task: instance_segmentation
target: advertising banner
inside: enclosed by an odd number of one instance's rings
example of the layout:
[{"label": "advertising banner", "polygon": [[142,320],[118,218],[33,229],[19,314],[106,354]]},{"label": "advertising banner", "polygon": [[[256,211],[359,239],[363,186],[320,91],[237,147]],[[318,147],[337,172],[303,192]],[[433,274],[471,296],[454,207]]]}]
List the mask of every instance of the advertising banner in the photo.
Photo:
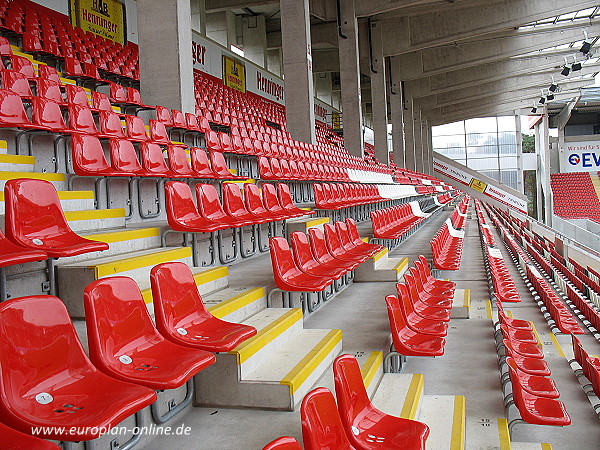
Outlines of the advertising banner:
[{"label": "advertising banner", "polygon": [[126,43],[126,28],[125,7],[120,1],[114,0],[70,0],[69,5],[70,19],[73,26],[79,27],[85,31],[89,31],[95,34],[119,43],[123,45]]},{"label": "advertising banner", "polygon": [[245,65],[238,60],[222,54],[222,75],[223,83],[227,86],[244,93],[246,92],[246,82]]},{"label": "advertising banner", "polygon": [[581,142],[566,142],[561,152],[563,156],[562,172],[596,172],[600,171],[600,141],[583,141]]}]

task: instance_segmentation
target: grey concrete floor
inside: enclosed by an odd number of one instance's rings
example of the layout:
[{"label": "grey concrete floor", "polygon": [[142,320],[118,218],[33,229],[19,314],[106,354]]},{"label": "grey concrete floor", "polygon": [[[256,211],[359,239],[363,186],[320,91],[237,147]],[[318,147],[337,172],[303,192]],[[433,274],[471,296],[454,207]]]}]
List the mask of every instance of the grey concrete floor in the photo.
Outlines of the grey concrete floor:
[{"label": "grey concrete floor", "polygon": [[[466,444],[468,449],[498,448],[490,444],[482,443],[479,426],[487,418],[505,417],[493,333],[492,322],[484,314],[481,319],[453,319],[447,339],[445,355],[439,358],[409,358],[403,371],[410,373],[423,373],[425,377],[425,394],[465,395],[467,403],[467,427]],[[176,420],[176,425],[183,423],[191,428],[190,436],[172,437],[158,437],[143,445],[143,449],[205,449],[209,450],[260,449],[268,442],[282,435],[290,435],[301,440],[301,429],[299,412],[202,408],[191,408],[184,416]],[[354,284],[305,319],[305,328],[338,328],[343,330],[343,351],[387,351],[390,342],[389,327],[384,299],[385,295],[395,292],[394,282],[369,282]],[[564,358],[548,358],[556,382],[573,420],[573,425],[564,428],[517,426],[512,441],[535,442],[550,442],[556,450],[576,449],[583,450],[600,448],[600,424],[575,377]],[[489,299],[476,220],[468,219],[461,270],[451,274],[444,274],[458,283],[458,288],[470,288],[472,301]],[[390,256],[407,256],[412,262],[420,253],[431,259],[429,240],[448,216],[448,210],[432,218],[417,232],[392,252]],[[230,267],[232,284],[241,279],[244,285],[262,285],[273,278],[268,254]],[[549,328],[515,269],[508,264],[523,298],[522,303],[506,306],[517,317],[534,321],[538,330],[549,332]],[[591,338],[584,341],[592,353],[600,353],[600,349],[594,351],[595,341]],[[370,229],[366,223],[360,225],[361,231]]]}]

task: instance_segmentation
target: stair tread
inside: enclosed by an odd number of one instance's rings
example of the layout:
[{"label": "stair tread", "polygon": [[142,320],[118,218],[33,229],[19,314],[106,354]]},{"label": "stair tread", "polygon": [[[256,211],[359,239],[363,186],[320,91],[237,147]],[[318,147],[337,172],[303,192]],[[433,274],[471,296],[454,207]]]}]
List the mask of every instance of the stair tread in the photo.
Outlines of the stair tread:
[{"label": "stair tread", "polygon": [[430,428],[430,434],[428,440],[428,445],[432,448],[440,448],[457,449],[464,448],[465,416],[464,401],[464,397],[452,395],[424,395],[422,401],[421,407],[418,420],[427,424]]},{"label": "stair tread", "polygon": [[93,267],[99,265],[119,262],[128,259],[133,259],[155,254],[166,253],[172,252],[177,254],[177,250],[181,250],[190,249],[186,247],[157,247],[153,248],[115,255],[101,257],[93,259],[64,264],[60,267],[66,268],[75,267]]},{"label": "stair tread", "polygon": [[383,375],[372,401],[375,407],[392,416],[414,419],[420,406],[423,391],[424,379],[423,375],[419,374],[405,374],[387,373]]}]

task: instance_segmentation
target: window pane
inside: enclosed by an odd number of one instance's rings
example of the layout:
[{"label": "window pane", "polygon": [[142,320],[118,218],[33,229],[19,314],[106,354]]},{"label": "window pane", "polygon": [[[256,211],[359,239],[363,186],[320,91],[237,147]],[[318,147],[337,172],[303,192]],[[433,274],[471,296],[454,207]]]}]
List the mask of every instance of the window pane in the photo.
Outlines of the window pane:
[{"label": "window pane", "polygon": [[467,135],[467,145],[472,146],[479,146],[488,145],[497,146],[497,135],[494,131],[494,133],[471,133]]},{"label": "window pane", "polygon": [[478,118],[467,120],[465,123],[467,133],[496,133],[497,129],[496,117],[489,117],[487,118]]},{"label": "window pane", "polygon": [[464,135],[464,121],[459,121],[457,122],[451,123],[438,126],[432,127],[432,136],[451,135]]},{"label": "window pane", "polygon": [[498,158],[482,158],[476,159],[468,158],[468,167],[473,169],[482,171],[487,170],[494,169],[498,169]]},{"label": "window pane", "polygon": [[516,131],[516,123],[515,116],[500,116],[496,119],[498,119],[498,131]]},{"label": "window pane", "polygon": [[511,144],[516,145],[516,133],[512,132],[503,132],[499,133],[498,138],[499,144]]},{"label": "window pane", "polygon": [[515,156],[503,156],[500,160],[501,164],[502,169],[517,169],[517,157]]},{"label": "window pane", "polygon": [[500,180],[499,172],[496,170],[492,171],[481,171],[482,174],[487,176],[499,182]]},{"label": "window pane", "polygon": [[464,147],[464,135],[460,135],[456,136],[432,136],[432,143],[434,148],[460,147]]}]

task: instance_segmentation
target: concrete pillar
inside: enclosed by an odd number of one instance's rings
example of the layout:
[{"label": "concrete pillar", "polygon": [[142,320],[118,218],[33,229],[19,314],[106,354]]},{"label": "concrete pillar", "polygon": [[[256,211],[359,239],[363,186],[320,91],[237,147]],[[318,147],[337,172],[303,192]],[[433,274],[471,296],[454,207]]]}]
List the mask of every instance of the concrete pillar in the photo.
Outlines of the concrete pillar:
[{"label": "concrete pillar", "polygon": [[413,110],[413,134],[415,158],[414,160],[415,168],[416,172],[423,172],[423,157],[422,134],[423,133],[420,114],[420,110]]},{"label": "concrete pillar", "polygon": [[540,171],[540,177],[537,182],[541,184],[544,194],[545,224],[551,227],[552,225],[553,204],[553,200],[550,182],[550,175],[551,171],[550,156],[549,131],[549,122],[546,105],[544,105],[544,113],[540,125],[540,142],[542,151],[541,156],[542,157],[541,161],[543,170]]},{"label": "concrete pillar", "polygon": [[287,128],[294,139],[315,144],[314,108],[314,95],[312,67],[309,6],[309,0],[280,0],[284,76],[284,83],[286,102],[286,110]]},{"label": "concrete pillar", "polygon": [[283,75],[283,65],[282,48],[275,48],[273,49],[267,49],[267,70],[279,76]]},{"label": "concrete pillar", "polygon": [[332,105],[332,96],[331,73],[318,73],[314,75],[314,82],[315,96],[320,100],[328,104]]},{"label": "concrete pillar", "polygon": [[387,91],[385,59],[383,53],[383,42],[382,27],[380,22],[374,21],[370,23],[371,61],[370,67],[371,89],[372,111],[372,118],[374,137],[375,155],[382,164],[389,165],[389,155],[387,129],[388,120],[387,101]]},{"label": "concrete pillar", "polygon": [[361,103],[361,95],[358,42],[358,26],[355,14],[354,0],[340,0],[340,12],[341,34],[338,39],[339,49],[343,127],[344,131],[344,140],[345,146],[349,153],[362,158],[364,153],[363,136],[363,121]]},{"label": "concrete pillar", "polygon": [[423,157],[423,173],[430,175],[432,174],[432,169],[433,165],[432,162],[433,154],[431,144],[431,128],[426,121],[422,121],[421,126],[422,145]]},{"label": "concrete pillar", "polygon": [[392,145],[395,164],[399,167],[406,168],[404,145],[404,104],[403,99],[402,84],[399,78],[398,65],[398,58],[390,58],[390,69],[389,96],[392,130]]},{"label": "concrete pillar", "polygon": [[137,9],[138,15],[138,26],[140,61],[140,83],[144,102],[151,105],[159,105],[187,112],[194,113],[195,109],[192,58],[192,37],[190,0],[167,0],[160,2],[149,0],[139,0]]},{"label": "concrete pillar", "polygon": [[235,19],[235,15],[231,10],[212,13],[206,13],[206,36],[220,44],[230,50],[230,46],[236,44]]},{"label": "concrete pillar", "polygon": [[[404,151],[405,167],[410,170],[416,170],[415,141],[414,133],[415,135],[414,123],[415,123],[413,111],[413,99],[407,96],[405,99],[404,103],[406,107],[404,118]],[[407,91],[403,91],[405,95]]]},{"label": "concrete pillar", "polygon": [[206,19],[205,0],[190,0],[191,14],[191,26],[193,30],[205,36],[206,34]]},{"label": "concrete pillar", "polygon": [[537,163],[536,178],[536,193],[537,215],[536,219],[543,222],[543,202],[542,189],[540,180],[541,152],[541,147],[540,128],[539,123],[534,126],[535,138],[535,152],[538,159]]},{"label": "concrete pillar", "polygon": [[520,193],[524,194],[524,182],[523,159],[522,136],[520,115],[516,110],[514,118],[515,118],[516,131],[517,153],[517,168],[518,174],[517,185],[517,189]]},{"label": "concrete pillar", "polygon": [[265,16],[261,15],[256,15],[241,18],[242,37],[243,41],[243,47],[245,58],[258,65],[263,68],[267,68],[267,40],[266,33]]}]

